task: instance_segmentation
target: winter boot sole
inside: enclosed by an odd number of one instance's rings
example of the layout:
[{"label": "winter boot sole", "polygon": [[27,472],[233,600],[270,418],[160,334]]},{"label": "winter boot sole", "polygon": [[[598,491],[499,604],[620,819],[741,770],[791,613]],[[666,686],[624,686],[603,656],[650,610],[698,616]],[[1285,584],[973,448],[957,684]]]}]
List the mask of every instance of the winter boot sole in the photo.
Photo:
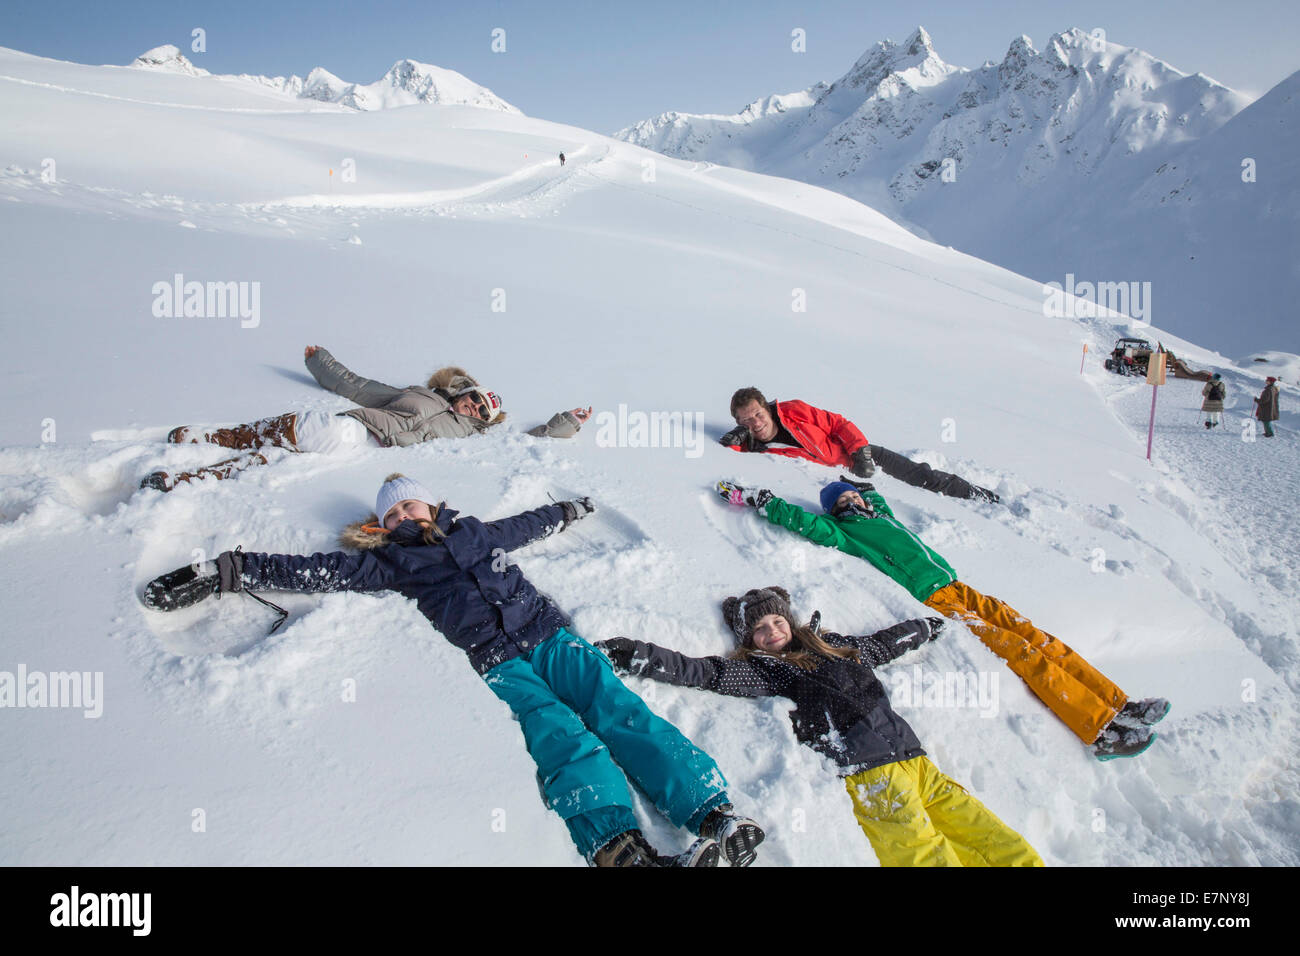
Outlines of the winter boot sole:
[{"label": "winter boot sole", "polygon": [[731,867],[747,867],[756,860],[756,848],[765,839],[765,833],[754,821],[745,819],[729,820],[716,836],[722,848],[722,854]]},{"label": "winter boot sole", "polygon": [[671,867],[717,867],[721,854],[721,850],[717,841],[706,837],[700,837],[686,851],[674,857],[666,857],[660,858]]},{"label": "winter boot sole", "polygon": [[1099,761],[1107,761],[1115,759],[1134,757],[1144,753],[1158,737],[1157,733],[1152,733],[1143,746],[1138,749],[1128,753],[1113,753],[1101,755],[1095,755]]}]

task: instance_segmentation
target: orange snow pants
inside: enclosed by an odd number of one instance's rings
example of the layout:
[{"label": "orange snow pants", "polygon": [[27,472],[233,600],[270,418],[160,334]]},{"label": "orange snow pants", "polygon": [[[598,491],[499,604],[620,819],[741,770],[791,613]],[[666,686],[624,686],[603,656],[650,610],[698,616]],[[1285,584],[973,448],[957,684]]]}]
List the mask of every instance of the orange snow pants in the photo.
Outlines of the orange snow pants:
[{"label": "orange snow pants", "polygon": [[1008,605],[957,581],[935,592],[924,603],[944,615],[959,619],[978,635],[983,643],[1003,660],[1056,715],[1086,744],[1092,744],[1128,699],[1125,693],[1061,640],[1039,629]]},{"label": "orange snow pants", "polygon": [[1040,857],[1024,837],[1003,822],[960,785],[939,771],[929,759],[923,756],[870,769],[844,778],[857,820],[873,846],[881,866],[1044,866]]}]

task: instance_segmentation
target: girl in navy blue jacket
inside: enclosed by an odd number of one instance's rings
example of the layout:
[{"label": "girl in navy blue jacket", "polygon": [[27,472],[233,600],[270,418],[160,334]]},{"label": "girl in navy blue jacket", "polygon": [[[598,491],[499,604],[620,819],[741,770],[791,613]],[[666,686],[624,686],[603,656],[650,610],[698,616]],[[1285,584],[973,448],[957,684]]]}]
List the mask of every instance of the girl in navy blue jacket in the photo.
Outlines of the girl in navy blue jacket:
[{"label": "girl in navy blue jacket", "polygon": [[[270,589],[309,592],[394,590],[414,600],[433,626],[467,654],[472,665],[519,720],[549,806],[562,816],[579,851],[595,866],[715,865],[721,852],[731,865],[749,865],[764,834],[755,822],[734,813],[725,791],[727,783],[713,761],[620,682],[606,656],[571,631],[569,617],[531,585],[516,566],[500,560],[501,555],[563,529],[595,509],[588,498],[562,502],[487,523],[447,508],[419,483],[397,473],[388,478],[378,493],[375,516],[346,528],[340,541],[352,550],[312,556],[227,552],[197,568],[186,566],[148,584],[143,603],[159,611],[188,606],[213,593]],[[660,857],[639,831],[621,766],[671,822],[701,835],[689,851],[677,857]]]}]

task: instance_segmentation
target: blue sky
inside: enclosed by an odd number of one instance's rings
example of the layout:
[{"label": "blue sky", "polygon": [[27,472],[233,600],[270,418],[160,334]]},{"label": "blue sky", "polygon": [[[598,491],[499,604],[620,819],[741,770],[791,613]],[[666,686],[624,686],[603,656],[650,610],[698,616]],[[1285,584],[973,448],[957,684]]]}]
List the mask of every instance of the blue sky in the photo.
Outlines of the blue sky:
[{"label": "blue sky", "polygon": [[[693,112],[735,112],[755,98],[838,78],[869,46],[882,39],[902,40],[919,24],[929,31],[939,54],[949,63],[970,67],[1002,58],[1013,38],[1026,33],[1040,50],[1051,34],[1071,27],[1102,28],[1110,41],[1143,49],[1185,72],[1201,72],[1254,97],[1299,68],[1300,4],[1278,0],[1077,3],[1012,1],[891,3],[836,0],[803,3],[654,0],[650,2],[438,2],[248,2],[64,2],[48,0],[0,6],[0,46],[74,62],[125,64],[149,47],[173,42],[202,67],[216,73],[300,74],[320,65],[349,81],[372,82],[403,56],[457,70],[534,116],[607,132],[670,109]],[[807,52],[792,53],[789,34],[797,27],[807,32]],[[207,52],[190,53],[191,30],[206,30]],[[493,28],[505,29],[506,52],[490,50]]]}]

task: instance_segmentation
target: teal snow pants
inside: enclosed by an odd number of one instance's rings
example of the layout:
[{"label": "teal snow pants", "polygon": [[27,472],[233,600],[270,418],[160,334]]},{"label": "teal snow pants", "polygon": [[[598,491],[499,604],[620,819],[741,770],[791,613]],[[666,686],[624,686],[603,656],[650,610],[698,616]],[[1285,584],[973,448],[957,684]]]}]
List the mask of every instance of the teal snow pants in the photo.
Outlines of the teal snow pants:
[{"label": "teal snow pants", "polygon": [[694,835],[709,811],[727,801],[726,782],[713,760],[667,721],[653,714],[643,701],[618,678],[606,656],[584,640],[563,628],[528,653],[492,668],[483,676],[494,693],[508,704],[522,728],[526,745],[538,768],[538,777],[547,805],[563,818],[580,853],[587,859],[614,836],[638,827],[624,771],[675,826],[686,826]]}]

